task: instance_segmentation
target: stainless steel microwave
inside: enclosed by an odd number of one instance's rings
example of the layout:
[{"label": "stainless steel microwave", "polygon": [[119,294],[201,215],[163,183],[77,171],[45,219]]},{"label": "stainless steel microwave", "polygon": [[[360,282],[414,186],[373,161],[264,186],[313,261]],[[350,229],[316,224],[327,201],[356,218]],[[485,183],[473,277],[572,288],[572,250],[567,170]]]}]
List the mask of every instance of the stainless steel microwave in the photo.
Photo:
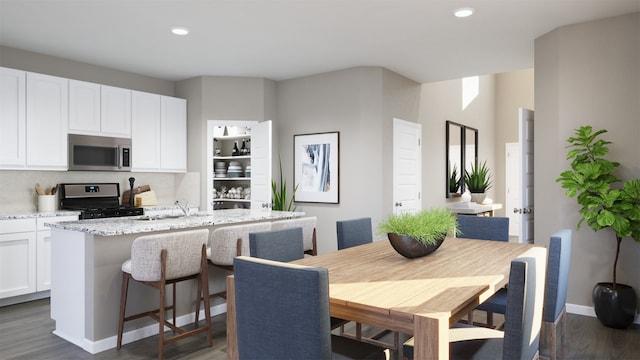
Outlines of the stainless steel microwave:
[{"label": "stainless steel microwave", "polygon": [[68,158],[69,170],[103,171],[131,171],[131,139],[125,138],[106,137],[85,135],[68,134]]}]

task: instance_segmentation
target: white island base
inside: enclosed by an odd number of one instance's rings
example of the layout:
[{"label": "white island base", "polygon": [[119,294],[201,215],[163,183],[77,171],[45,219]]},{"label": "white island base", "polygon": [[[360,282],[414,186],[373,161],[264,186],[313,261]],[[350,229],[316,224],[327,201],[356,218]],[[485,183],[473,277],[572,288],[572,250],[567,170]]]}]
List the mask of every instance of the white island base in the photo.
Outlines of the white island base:
[{"label": "white island base", "polygon": [[[147,221],[128,218],[89,220],[52,224],[52,260],[51,317],[56,321],[54,334],[76,345],[93,354],[116,347],[121,285],[121,264],[130,258],[131,245],[136,238],[142,235],[188,229],[207,228],[211,231],[216,227],[245,222],[266,221],[301,216],[305,213],[281,212],[275,211],[255,214],[236,209],[215,211],[209,216],[200,215],[174,219]],[[158,308],[158,291],[136,282],[130,284],[126,313],[142,312]],[[193,322],[197,287],[194,280],[177,284],[177,321],[179,326]],[[126,323],[123,338],[123,344],[158,334],[158,323],[151,319],[145,318]],[[209,276],[211,293],[224,289],[227,272],[210,267]],[[226,304],[212,305],[211,316],[226,312]],[[204,317],[203,310],[199,318]]]}]

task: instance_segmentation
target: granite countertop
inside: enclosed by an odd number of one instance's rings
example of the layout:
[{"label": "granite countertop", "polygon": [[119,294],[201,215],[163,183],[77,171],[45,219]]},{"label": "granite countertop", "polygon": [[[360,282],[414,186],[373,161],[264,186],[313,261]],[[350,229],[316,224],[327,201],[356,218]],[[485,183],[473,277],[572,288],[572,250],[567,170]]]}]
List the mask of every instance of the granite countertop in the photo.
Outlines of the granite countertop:
[{"label": "granite countertop", "polygon": [[[63,210],[58,210],[54,212],[45,212],[31,211],[12,213],[0,213],[0,220],[22,219],[35,218],[55,217],[70,216],[79,216],[81,211]],[[175,205],[158,205],[154,206],[143,206],[144,211],[172,210],[176,210],[179,211],[179,207]],[[190,206],[191,211],[197,211],[197,207]]]},{"label": "granite countertop", "polygon": [[14,213],[0,214],[0,220],[24,219],[33,218],[57,217],[70,216],[79,216],[81,212],[77,211],[59,210],[55,212],[37,212],[37,211],[18,213]]},{"label": "granite countertop", "polygon": [[297,212],[275,211],[265,212],[246,209],[228,209],[226,210],[217,210],[207,213],[199,213],[188,216],[146,216],[126,217],[72,221],[68,221],[52,224],[45,224],[49,227],[74,231],[103,236],[112,236],[181,229],[245,222],[265,220],[273,220],[304,216],[305,212]]}]

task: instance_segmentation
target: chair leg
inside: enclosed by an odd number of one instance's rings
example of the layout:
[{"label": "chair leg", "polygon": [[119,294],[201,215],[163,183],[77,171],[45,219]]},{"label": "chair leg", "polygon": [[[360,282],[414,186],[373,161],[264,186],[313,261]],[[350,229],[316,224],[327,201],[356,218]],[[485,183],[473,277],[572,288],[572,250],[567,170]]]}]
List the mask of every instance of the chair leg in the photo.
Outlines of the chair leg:
[{"label": "chair leg", "polygon": [[468,314],[468,324],[470,325],[474,325],[474,319],[473,310],[471,310]]},{"label": "chair leg", "polygon": [[158,356],[158,360],[163,360],[163,348],[165,343],[164,334],[164,330],[166,319],[166,312],[165,314],[166,306],[165,302],[166,294],[166,279],[165,275],[166,267],[166,261],[167,255],[166,250],[163,249],[161,253],[161,278],[159,286],[160,299],[159,314],[159,329]]},{"label": "chair leg", "polygon": [[487,327],[492,328],[494,328],[493,315],[493,313],[491,312],[486,312],[487,320]]},{"label": "chair leg", "polygon": [[176,283],[174,283],[172,284],[173,290],[172,309],[173,321],[173,325],[176,326],[176,315],[177,311],[176,306]]},{"label": "chair leg", "polygon": [[[206,256],[206,248],[207,247],[203,246],[202,251],[202,262],[199,286],[198,286],[200,290],[197,296],[202,298],[204,302],[205,322],[205,326],[207,333],[207,343],[210,348],[212,345],[212,330],[211,326],[210,305],[208,271],[208,264]],[[199,312],[199,301],[196,312]],[[196,324],[197,327],[197,321]]]},{"label": "chair leg", "polygon": [[122,279],[120,305],[117,341],[117,349],[120,350],[122,345],[123,328],[124,324],[125,312],[127,298],[129,277],[126,273],[123,272]]}]

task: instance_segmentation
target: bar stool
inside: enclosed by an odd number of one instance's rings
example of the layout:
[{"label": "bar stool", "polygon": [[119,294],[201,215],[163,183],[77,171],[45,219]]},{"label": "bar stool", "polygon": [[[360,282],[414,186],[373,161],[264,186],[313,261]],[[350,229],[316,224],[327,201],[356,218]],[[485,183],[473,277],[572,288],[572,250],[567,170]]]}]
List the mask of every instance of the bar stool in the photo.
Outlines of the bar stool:
[{"label": "bar stool", "polygon": [[[244,255],[248,256],[250,253],[249,233],[263,232],[271,230],[271,222],[259,222],[259,223],[225,226],[213,230],[209,240],[209,247],[207,251],[208,264],[229,271],[233,271],[233,259],[238,256]],[[226,299],[226,290],[209,295],[212,297],[217,296]]]},{"label": "bar stool", "polygon": [[[206,247],[209,231],[206,229],[148,235],[139,237],[134,240],[131,249],[131,258],[122,264],[122,281],[117,341],[117,349],[121,349],[124,322],[148,316],[158,321],[159,325],[158,359],[163,359],[163,345],[174,342],[185,337],[203,332],[207,332],[207,345],[212,346],[209,297],[203,295],[208,294],[208,270],[206,256]],[[176,326],[176,283],[191,279],[198,279],[197,307],[196,314],[199,309],[199,301],[203,296],[206,318],[204,327],[198,327],[196,322],[196,329],[186,330]],[[143,312],[135,315],[125,316],[129,281],[130,279],[159,290],[159,309]],[[165,286],[171,284],[173,288],[171,305],[166,305],[165,294]],[[165,325],[179,334],[170,337],[165,337],[164,330]],[[172,311],[173,322],[166,321],[166,310]]]}]

